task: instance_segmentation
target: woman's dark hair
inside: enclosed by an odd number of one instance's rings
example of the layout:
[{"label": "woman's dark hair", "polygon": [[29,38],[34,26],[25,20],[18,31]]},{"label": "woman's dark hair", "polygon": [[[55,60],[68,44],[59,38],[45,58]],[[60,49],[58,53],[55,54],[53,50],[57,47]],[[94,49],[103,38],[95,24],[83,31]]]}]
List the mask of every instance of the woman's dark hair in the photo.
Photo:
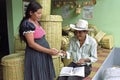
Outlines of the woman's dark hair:
[{"label": "woman's dark hair", "polygon": [[25,18],[29,18],[30,16],[30,11],[34,12],[33,13],[37,11],[38,9],[42,9],[42,6],[38,3],[34,1],[30,2],[26,10],[25,14]]},{"label": "woman's dark hair", "polygon": [[25,37],[23,35],[23,31],[22,26],[23,28],[23,22],[31,17],[30,12],[31,11],[33,13],[37,11],[38,9],[42,9],[42,7],[38,2],[32,1],[28,4],[26,11],[25,10],[25,15],[21,21],[19,27],[19,36],[21,41],[24,40],[25,42]]}]

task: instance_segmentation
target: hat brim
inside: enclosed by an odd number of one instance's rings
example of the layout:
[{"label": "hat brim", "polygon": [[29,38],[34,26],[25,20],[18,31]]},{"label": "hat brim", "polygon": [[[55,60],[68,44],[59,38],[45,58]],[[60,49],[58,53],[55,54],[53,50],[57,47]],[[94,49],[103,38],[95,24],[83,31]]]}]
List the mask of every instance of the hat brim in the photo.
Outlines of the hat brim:
[{"label": "hat brim", "polygon": [[76,25],[72,24],[70,24],[70,28],[76,30],[83,31],[84,30],[89,31],[93,31],[93,29],[84,29],[76,28]]}]

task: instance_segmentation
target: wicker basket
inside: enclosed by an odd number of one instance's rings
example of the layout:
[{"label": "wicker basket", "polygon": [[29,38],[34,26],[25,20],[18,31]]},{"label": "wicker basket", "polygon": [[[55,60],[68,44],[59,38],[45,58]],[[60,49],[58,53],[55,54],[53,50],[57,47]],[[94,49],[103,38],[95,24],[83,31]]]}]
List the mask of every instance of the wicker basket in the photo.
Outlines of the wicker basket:
[{"label": "wicker basket", "polygon": [[99,32],[96,26],[92,24],[90,24],[89,23],[88,28],[93,29],[93,31],[89,31],[88,34],[93,37],[95,37],[95,35]]},{"label": "wicker basket", "polygon": [[3,57],[1,63],[3,67],[3,80],[24,80],[24,53],[16,53],[18,54],[13,54],[7,55]]},{"label": "wicker basket", "polygon": [[105,35],[101,41],[101,44],[103,48],[112,49],[114,45],[114,40],[112,35],[106,35],[106,37]]},{"label": "wicker basket", "polygon": [[61,42],[62,32],[62,21],[63,21],[61,16],[57,15],[49,15],[47,16],[42,19],[41,20],[42,27],[43,27],[46,32],[46,38],[49,43],[51,48],[55,48],[59,50],[60,50],[61,46]]},{"label": "wicker basket", "polygon": [[26,43],[25,42],[21,42],[19,36],[15,36],[15,45],[14,46],[15,52],[23,50],[24,52],[26,45]]},{"label": "wicker basket", "polygon": [[73,58],[67,59],[68,58],[63,58],[63,60],[64,66],[68,66],[73,60]]},{"label": "wicker basket", "polygon": [[52,56],[53,60],[53,62],[55,70],[56,75],[55,80],[56,80],[59,74],[59,69],[60,65],[59,67],[60,62],[60,58],[59,60],[60,56]]},{"label": "wicker basket", "polygon": [[97,42],[100,42],[102,38],[106,35],[106,33],[102,31],[100,31],[96,34],[95,38]]},{"label": "wicker basket", "polygon": [[51,11],[51,0],[35,0],[42,5],[43,9],[42,10],[42,14],[43,12],[42,16],[50,15]]},{"label": "wicker basket", "polygon": [[69,39],[68,36],[62,36],[61,45],[61,49],[66,51],[68,47],[69,43]]}]

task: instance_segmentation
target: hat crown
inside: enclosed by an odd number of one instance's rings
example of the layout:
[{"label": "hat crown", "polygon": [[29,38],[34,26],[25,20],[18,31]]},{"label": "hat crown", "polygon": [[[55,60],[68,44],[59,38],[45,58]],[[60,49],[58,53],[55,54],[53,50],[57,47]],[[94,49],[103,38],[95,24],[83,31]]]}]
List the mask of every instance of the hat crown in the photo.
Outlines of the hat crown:
[{"label": "hat crown", "polygon": [[83,29],[88,29],[88,22],[85,20],[79,19],[79,20],[76,25],[76,28]]},{"label": "hat crown", "polygon": [[76,24],[70,24],[70,28],[76,30],[80,30],[81,31],[82,30],[93,31],[93,29],[88,29],[88,21],[81,19],[80,18]]}]

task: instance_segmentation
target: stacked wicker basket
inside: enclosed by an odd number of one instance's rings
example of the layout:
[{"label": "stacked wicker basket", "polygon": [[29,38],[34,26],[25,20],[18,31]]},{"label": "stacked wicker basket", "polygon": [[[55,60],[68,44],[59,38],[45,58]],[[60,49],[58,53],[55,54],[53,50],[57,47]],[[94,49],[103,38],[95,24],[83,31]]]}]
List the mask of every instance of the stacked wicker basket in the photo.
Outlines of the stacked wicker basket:
[{"label": "stacked wicker basket", "polygon": [[46,38],[49,43],[49,44],[51,48],[55,48],[59,50],[60,50],[61,46],[62,31],[62,22],[61,24],[62,20],[62,17],[58,15],[46,15],[46,17],[43,17],[41,20],[42,27],[43,27],[46,32]]},{"label": "stacked wicker basket", "polygon": [[18,35],[16,37],[15,35],[14,43],[15,41],[14,46],[14,51],[15,53],[20,52],[24,52],[25,50],[26,45],[25,42],[22,41],[21,43],[20,39]]},{"label": "stacked wicker basket", "polygon": [[59,50],[60,50],[61,44],[62,30],[62,21],[63,21],[61,16],[59,15],[50,15],[51,11],[51,0],[35,0],[38,2],[42,5],[43,9],[42,19],[40,19],[40,21],[42,25],[42,26],[45,30],[47,34],[46,35],[46,39],[47,39],[49,43],[51,48],[55,48]]},{"label": "stacked wicker basket", "polygon": [[[42,19],[40,19],[42,26],[46,32],[46,38],[49,43],[51,48],[55,48],[59,50],[60,50],[61,46],[62,30],[62,21],[63,21],[61,16],[59,15],[50,15],[51,11],[50,12],[51,8],[51,0],[35,0],[38,2],[42,5],[43,9],[43,12]],[[6,56],[2,58],[3,72],[3,80],[24,80],[24,51],[25,45],[24,43],[20,43],[20,41],[18,37],[15,37],[15,53],[17,52],[17,54],[12,54]],[[56,73],[56,79],[59,74],[60,70],[60,69],[63,65],[61,61],[61,60],[60,56],[54,56],[53,59],[55,69]]]},{"label": "stacked wicker basket", "polygon": [[2,63],[1,63],[3,66],[3,80],[24,80],[24,66],[23,68],[24,64],[24,53],[18,53],[16,54],[11,54],[3,57],[2,59]]},{"label": "stacked wicker basket", "polygon": [[[61,49],[61,45],[62,35],[62,22],[63,20],[61,16],[59,15],[50,15],[51,11],[51,0],[35,0],[38,2],[42,5],[43,9],[41,10],[43,11],[42,14],[43,12],[42,17],[40,20],[42,26],[46,32],[46,38],[51,48],[55,48],[59,50]],[[62,67],[63,67],[63,63],[61,61],[61,57],[59,56],[53,56],[53,61],[55,69],[56,75],[56,76],[55,80],[56,80],[56,79],[58,76]]]}]

